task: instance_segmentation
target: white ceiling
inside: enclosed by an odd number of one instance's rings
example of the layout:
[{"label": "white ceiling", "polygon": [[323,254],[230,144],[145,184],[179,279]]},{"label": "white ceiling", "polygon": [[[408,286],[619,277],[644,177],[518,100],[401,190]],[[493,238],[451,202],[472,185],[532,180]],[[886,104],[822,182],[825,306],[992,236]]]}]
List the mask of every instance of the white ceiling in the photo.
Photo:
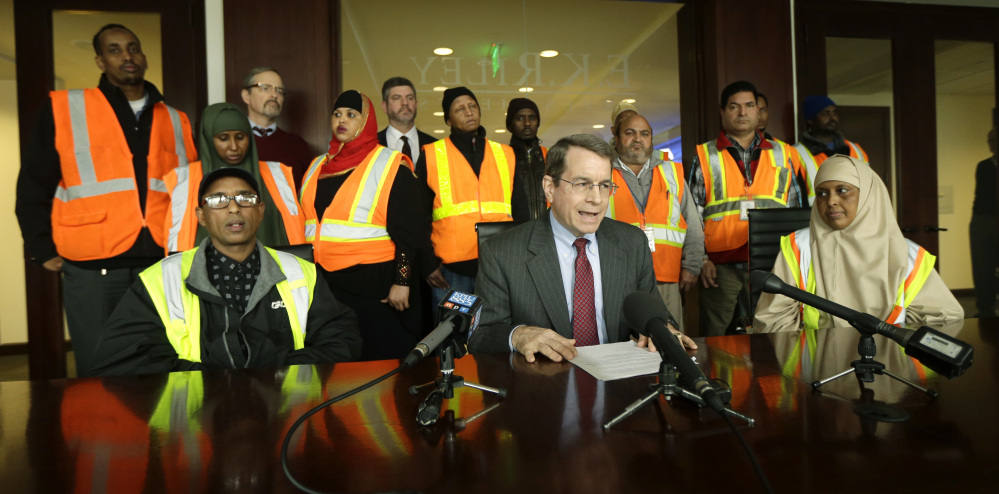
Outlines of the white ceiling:
[{"label": "white ceiling", "polygon": [[[510,135],[496,132],[505,128],[505,112],[509,99],[526,96],[517,90],[526,85],[535,89],[527,96],[538,104],[541,115],[540,137],[550,146],[558,136],[576,133],[595,133],[609,139],[610,110],[621,99],[634,98],[639,111],[649,119],[660,143],[670,132],[679,135],[679,89],[676,14],[682,5],[655,2],[578,0],[495,0],[486,4],[452,0],[438,0],[432,8],[388,8],[383,1],[342,0],[342,30],[343,88],[360,90],[379,103],[381,83],[391,76],[405,76],[415,83],[420,101],[417,124],[424,132],[449,131],[442,118],[432,114],[441,111],[441,93],[432,91],[434,87],[468,86],[476,95],[484,112],[482,122],[490,137],[506,143]],[[486,55],[492,43],[502,43],[500,55],[505,69],[494,78]],[[550,48],[561,52],[558,57],[535,59],[533,54]],[[455,50],[449,57],[434,56],[433,49],[444,46]],[[540,73],[527,73],[521,66],[522,55],[528,67],[540,66]],[[627,57],[627,77],[618,62],[623,55]],[[380,127],[387,123],[384,113],[378,112]],[[593,129],[594,124],[606,125],[605,129]]]}]

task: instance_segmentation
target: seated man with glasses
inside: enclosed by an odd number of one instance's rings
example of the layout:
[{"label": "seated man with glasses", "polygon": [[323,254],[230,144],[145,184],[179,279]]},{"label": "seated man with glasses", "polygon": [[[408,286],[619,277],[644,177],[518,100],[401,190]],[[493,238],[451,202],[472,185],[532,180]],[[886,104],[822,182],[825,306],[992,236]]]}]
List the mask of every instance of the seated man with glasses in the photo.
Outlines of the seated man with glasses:
[{"label": "seated man with glasses", "polygon": [[99,375],[140,374],[190,370],[265,367],[350,361],[360,356],[361,341],[355,314],[335,299],[325,282],[316,283],[316,269],[314,263],[263,246],[255,237],[266,207],[260,199],[257,181],[245,170],[229,166],[208,173],[199,185],[197,219],[210,235],[197,248],[175,254],[145,270],[124,297],[100,335],[95,373]]},{"label": "seated man with glasses", "polygon": [[[543,186],[546,198],[551,206],[548,214],[489,239],[480,249],[479,268],[475,291],[485,299],[480,327],[470,335],[468,346],[471,353],[518,351],[530,362],[536,362],[535,354],[540,353],[555,361],[574,358],[577,346],[627,341],[631,335],[622,310],[624,298],[635,290],[658,294],[647,237],[639,228],[605,217],[610,199],[618,187],[612,180],[611,165],[614,152],[607,143],[592,135],[573,135],[559,140],[549,151]],[[689,348],[697,348],[693,341],[683,335],[682,341]],[[646,346],[651,342],[640,336],[638,346]]]}]

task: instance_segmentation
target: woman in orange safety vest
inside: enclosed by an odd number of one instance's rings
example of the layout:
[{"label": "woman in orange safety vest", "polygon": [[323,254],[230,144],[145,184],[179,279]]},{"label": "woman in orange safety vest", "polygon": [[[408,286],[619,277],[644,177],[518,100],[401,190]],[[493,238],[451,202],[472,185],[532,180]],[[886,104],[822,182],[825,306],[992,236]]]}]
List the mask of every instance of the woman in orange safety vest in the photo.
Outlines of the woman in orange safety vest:
[{"label": "woman in orange safety vest", "polygon": [[197,194],[202,177],[219,168],[228,167],[239,167],[249,172],[261,187],[260,198],[265,206],[264,215],[257,233],[257,239],[267,247],[305,244],[304,219],[296,198],[295,184],[290,167],[280,163],[258,161],[254,138],[246,114],[237,106],[227,103],[220,103],[208,106],[202,114],[199,142],[199,154],[201,161],[172,170],[164,179],[170,199],[165,225],[167,253],[188,250],[198,246],[207,236],[207,231],[198,224],[195,209],[202,204]]},{"label": "woman in orange safety vest", "polygon": [[[784,282],[860,312],[872,314],[891,324],[914,324],[941,325],[964,319],[963,309],[933,268],[935,257],[916,244],[904,238],[897,224],[887,189],[881,180],[863,160],[836,154],[824,162],[815,179],[816,200],[811,213],[810,226],[782,238],[781,250],[773,270]],[[847,322],[781,295],[764,293],[759,301],[753,326],[754,332],[847,327]]]},{"label": "woman in orange safety vest", "polygon": [[355,90],[347,90],[336,98],[331,119],[332,137],[328,153],[314,159],[303,179],[300,200],[306,220],[306,240],[314,245],[314,257],[337,300],[352,308],[358,317],[363,341],[361,360],[373,360],[403,358],[416,344],[423,335],[421,302],[418,289],[410,289],[417,278],[413,271],[419,267],[431,271],[437,266],[431,255],[428,266],[418,256],[423,252],[433,254],[429,244],[429,229],[422,209],[412,162],[406,155],[378,144],[376,119],[370,99]]}]

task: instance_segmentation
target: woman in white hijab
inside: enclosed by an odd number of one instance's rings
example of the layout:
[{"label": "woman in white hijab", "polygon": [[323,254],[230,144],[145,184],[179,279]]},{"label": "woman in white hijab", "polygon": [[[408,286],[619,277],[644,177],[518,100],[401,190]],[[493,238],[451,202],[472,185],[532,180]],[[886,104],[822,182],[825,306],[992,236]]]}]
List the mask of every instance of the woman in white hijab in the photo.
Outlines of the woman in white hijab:
[{"label": "woman in white hijab", "polygon": [[[872,314],[890,323],[899,324],[941,326],[964,318],[964,311],[934,269],[935,257],[914,243],[904,238],[897,224],[885,185],[865,162],[837,154],[824,162],[816,175],[815,199],[809,226],[781,239],[781,249],[773,272],[787,283],[860,312]],[[762,293],[754,317],[753,332],[772,332],[850,326],[847,322],[781,295]]]}]

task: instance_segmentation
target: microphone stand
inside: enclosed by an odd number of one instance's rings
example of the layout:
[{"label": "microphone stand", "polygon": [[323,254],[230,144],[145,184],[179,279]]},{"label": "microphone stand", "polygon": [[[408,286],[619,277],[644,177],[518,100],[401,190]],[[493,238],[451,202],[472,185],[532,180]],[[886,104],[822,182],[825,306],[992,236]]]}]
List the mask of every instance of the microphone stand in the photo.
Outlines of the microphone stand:
[{"label": "microphone stand", "polygon": [[858,346],[859,359],[851,362],[851,368],[827,378],[810,383],[814,389],[818,389],[825,384],[845,376],[851,372],[855,373],[862,389],[866,389],[862,383],[873,383],[876,375],[886,375],[891,378],[923,392],[934,399],[938,397],[938,392],[926,388],[901,377],[887,370],[884,364],[875,360],[876,352],[876,344],[872,332],[861,329],[858,325],[854,325],[861,336]]},{"label": "microphone stand", "polygon": [[432,391],[423,399],[417,410],[417,422],[424,427],[436,423],[439,417],[443,399],[454,399],[454,389],[465,386],[485,392],[496,394],[501,399],[506,396],[506,389],[491,387],[476,383],[468,382],[461,376],[454,374],[454,349],[457,344],[451,336],[440,347],[440,357],[439,362],[441,373],[440,377],[431,382],[409,387],[409,394],[416,395],[423,389],[433,387]]},{"label": "microphone stand", "polygon": [[[622,412],[603,425],[603,430],[608,431],[612,427],[661,395],[668,401],[674,396],[680,396],[702,407],[706,406],[704,400],[697,394],[681,386],[677,382],[678,373],[674,364],[665,359],[661,363],[658,375],[658,383],[650,385],[651,392],[627,406]],[[723,412],[743,420],[751,426],[755,423],[754,419],[734,411],[730,408],[725,408]],[[726,392],[731,393],[727,390],[723,391],[719,393]]]}]

